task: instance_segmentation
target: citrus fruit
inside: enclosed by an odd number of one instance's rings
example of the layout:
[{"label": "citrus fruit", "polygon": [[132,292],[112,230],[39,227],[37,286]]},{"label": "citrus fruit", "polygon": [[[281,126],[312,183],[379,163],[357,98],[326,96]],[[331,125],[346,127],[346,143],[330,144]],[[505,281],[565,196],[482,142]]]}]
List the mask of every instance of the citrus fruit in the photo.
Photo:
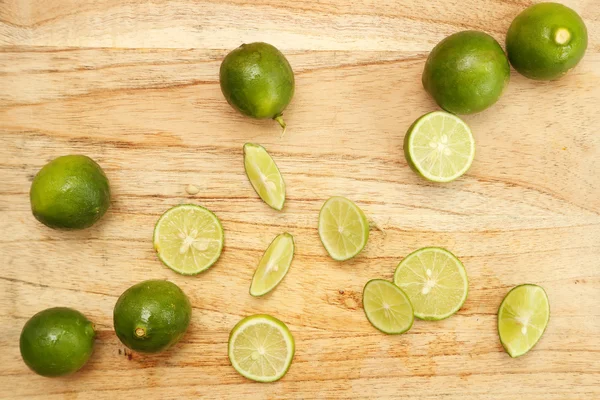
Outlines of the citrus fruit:
[{"label": "citrus fruit", "polygon": [[282,209],[285,201],[285,183],[277,166],[264,147],[256,144],[246,143],[243,148],[244,154],[244,163],[246,174],[256,192],[264,202],[277,211]]},{"label": "citrus fruit", "polygon": [[82,155],[69,155],[56,158],[44,166],[33,179],[30,191],[30,199],[32,211],[36,219],[49,227],[57,229],[81,229],[89,227],[98,221],[106,212],[110,203],[110,190],[108,180],[101,167],[89,157]]},{"label": "citrus fruit", "polygon": [[412,305],[406,294],[398,287],[394,284],[388,281],[380,279],[369,280],[365,286],[363,292],[363,307],[367,318],[372,325],[377,329],[387,334],[400,334],[406,332],[412,327],[414,319],[414,313]]},{"label": "citrus fruit", "polygon": [[159,258],[165,265],[174,271],[184,275],[194,275],[206,270],[216,262],[221,254],[224,243],[224,233],[218,217],[206,208],[199,206],[186,204],[176,206],[166,211],[159,219],[154,229],[153,244]]},{"label": "citrus fruit", "polygon": [[272,382],[281,379],[288,371],[295,353],[295,344],[294,339],[287,326],[279,320],[271,316],[262,314],[249,316],[240,321],[231,331],[228,346],[228,353],[231,364],[242,376],[255,381],[264,382]]},{"label": "citrus fruit", "polygon": [[510,67],[504,51],[495,39],[485,33],[476,31],[464,31],[452,35],[444,39],[433,48],[426,62],[422,77],[423,86],[442,109],[457,114],[468,114],[480,112],[497,102],[508,83],[510,78]]},{"label": "citrus fruit", "polygon": [[115,332],[122,343],[132,350],[145,353],[156,353],[166,350],[177,343],[184,335],[190,323],[192,310],[190,302],[184,292],[176,284],[163,280],[148,280],[130,287],[118,299],[114,309],[113,318]]},{"label": "citrus fruit", "polygon": [[369,224],[365,215],[361,209],[351,201],[343,197],[335,197],[328,199],[320,209],[318,229],[320,238],[326,250],[333,259],[339,261],[344,261],[354,257],[362,251],[368,241],[369,233]]},{"label": "citrus fruit", "polygon": [[512,357],[518,357],[523,355],[533,348],[541,338],[548,324],[550,313],[549,303],[547,295],[543,288],[539,286],[530,284],[525,284],[516,287],[510,290],[503,300],[498,311],[498,330],[501,343],[508,354]]},{"label": "citrus fruit", "polygon": [[95,336],[94,325],[80,312],[70,308],[58,307],[44,310],[36,314],[28,320],[24,326],[20,336],[20,350],[22,358],[28,367],[39,375],[50,377],[62,376],[76,372],[86,364],[92,354]]},{"label": "citrus fruit", "polygon": [[560,78],[577,65],[583,57],[588,43],[588,37],[586,25],[579,15],[573,10],[561,4],[555,3],[540,3],[531,6],[524,10],[513,20],[506,37],[506,47],[509,60],[513,67],[520,73],[529,78],[539,80],[552,80]]},{"label": "citrus fruit", "polygon": [[250,290],[251,295],[257,297],[265,295],[275,288],[283,279],[287,273],[293,259],[295,246],[293,236],[288,233],[284,233],[277,236],[268,247],[261,259],[252,279]]},{"label": "citrus fruit", "polygon": [[452,253],[445,249],[434,247],[426,247],[413,252],[400,262],[395,272],[394,283],[402,289],[410,299],[416,317],[425,320],[439,320],[447,318],[459,310],[466,300],[468,291],[468,281],[464,266]]},{"label": "citrus fruit", "polygon": [[475,154],[475,145],[473,136],[468,126],[458,117],[444,111],[436,111],[423,116],[413,123],[405,136],[404,145],[405,156],[410,167],[419,175],[431,181],[438,182],[449,182],[455,180],[466,172],[472,164]]}]

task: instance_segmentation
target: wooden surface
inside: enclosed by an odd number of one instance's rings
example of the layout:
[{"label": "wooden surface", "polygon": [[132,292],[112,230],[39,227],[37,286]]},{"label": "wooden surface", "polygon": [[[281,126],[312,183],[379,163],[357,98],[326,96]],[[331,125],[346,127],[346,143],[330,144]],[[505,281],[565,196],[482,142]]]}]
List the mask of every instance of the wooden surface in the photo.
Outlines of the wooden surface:
[{"label": "wooden surface", "polygon": [[[524,0],[287,1],[281,0],[174,1],[116,0],[0,0],[0,327],[0,397],[8,399],[96,399],[275,398],[288,399],[369,398],[547,400],[600,399],[600,2],[593,0],[564,1],[584,16],[591,39],[584,61],[562,81],[532,82],[514,73],[506,93],[492,109],[466,118],[476,136],[477,156],[471,170],[454,184],[427,184],[410,171],[402,155],[403,134],[415,118],[437,108],[421,87],[420,76],[428,52],[444,36],[463,29],[483,29],[501,42],[513,16],[532,2]],[[405,336],[384,336],[369,325],[361,307],[362,286],[372,277],[391,279],[397,263],[410,251],[429,244],[447,247],[462,259],[468,271],[471,291],[462,310],[442,323],[417,321]],[[102,164],[114,193],[112,207],[99,225],[81,232],[58,232],[40,225],[31,215],[28,194],[32,177],[50,158],[73,153],[87,154]],[[265,40],[284,50],[297,75],[297,93],[286,114],[288,133],[282,140],[276,122],[246,119],[227,106],[218,86],[218,70],[222,57],[240,43]],[[191,327],[181,343],[165,354],[147,357],[125,351],[112,330],[112,309],[117,298],[128,286],[148,278],[166,278],[180,285],[192,300],[194,311]],[[95,353],[86,368],[70,378],[46,379],[29,372],[19,356],[18,339],[24,322],[35,313],[52,305],[77,307],[99,326]],[[155,221],[168,208],[183,201],[204,205],[219,215],[226,232],[226,246],[218,264],[195,278],[175,275],[157,260],[150,241]],[[270,313],[286,322],[296,338],[297,352],[289,373],[277,384],[257,384],[240,377],[229,364],[226,351],[228,332],[239,319],[253,313]],[[519,359],[510,359],[501,348],[496,331],[496,311],[508,289],[525,282],[541,284],[549,295],[552,313],[548,329],[534,351]],[[365,251],[353,261],[339,264],[328,258],[315,230],[321,203],[333,194],[351,197],[384,231],[373,231]],[[261,143],[272,153],[287,181],[287,200],[283,213],[273,211],[257,198],[243,172],[242,145],[247,141]],[[285,230],[296,236],[297,254],[287,277],[271,296],[257,300],[247,294],[254,267],[272,238]],[[195,197],[184,192],[189,183],[202,189]]]}]

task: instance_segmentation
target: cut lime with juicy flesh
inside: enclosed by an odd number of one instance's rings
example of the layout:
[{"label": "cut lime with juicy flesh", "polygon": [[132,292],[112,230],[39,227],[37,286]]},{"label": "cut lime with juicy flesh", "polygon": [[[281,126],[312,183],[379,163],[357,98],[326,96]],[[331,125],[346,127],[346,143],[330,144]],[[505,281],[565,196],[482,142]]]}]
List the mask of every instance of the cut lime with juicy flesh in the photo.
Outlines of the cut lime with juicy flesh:
[{"label": "cut lime with juicy flesh", "polygon": [[284,233],[277,236],[272,242],[264,253],[254,274],[250,288],[250,295],[257,297],[262,296],[268,293],[276,287],[283,279],[287,273],[293,259],[295,246],[293,236],[288,233]]},{"label": "cut lime with juicy flesh", "polygon": [[243,376],[254,381],[265,382],[272,382],[281,379],[289,369],[295,352],[295,345],[294,338],[285,324],[279,320],[269,315],[253,315],[243,319],[231,330],[228,346],[228,355],[233,367]]},{"label": "cut lime with juicy flesh", "polygon": [[324,204],[320,211],[318,231],[322,242],[325,248],[331,257],[338,261],[343,261],[352,258],[361,252],[368,240],[369,234],[369,224],[365,215],[360,208],[351,201],[343,197],[331,197]]},{"label": "cut lime with juicy flesh", "polygon": [[409,129],[405,137],[404,146],[405,155],[408,163],[415,172],[426,179],[436,182],[450,182],[461,176],[471,167],[475,154],[475,144],[470,128],[458,116],[442,111],[436,111],[420,117]]},{"label": "cut lime with juicy flesh", "polygon": [[412,327],[414,319],[414,313],[412,305],[406,294],[398,287],[394,284],[388,281],[379,279],[375,279],[368,282],[365,286],[363,292],[363,307],[367,318],[372,325],[377,329],[387,334],[400,334],[406,332]]},{"label": "cut lime with juicy flesh", "polygon": [[466,300],[468,291],[468,281],[464,266],[453,254],[443,248],[430,247],[420,249],[410,254],[398,265],[394,277],[394,283],[402,289],[408,296],[414,309],[414,313],[417,318],[428,320],[439,320],[447,318],[459,310]]},{"label": "cut lime with juicy flesh", "polygon": [[244,146],[244,164],[246,173],[255,191],[265,203],[274,209],[279,210],[283,208],[285,200],[285,183],[277,166],[264,147],[256,144],[246,143]]},{"label": "cut lime with juicy flesh", "polygon": [[180,205],[170,209],[161,216],[156,225],[154,232],[153,242],[159,258],[166,266],[181,274],[188,275],[195,275],[207,269],[215,263],[220,256],[224,242],[224,235],[222,227],[216,215],[205,208],[194,205]]},{"label": "cut lime with juicy flesh", "polygon": [[549,303],[547,295],[543,288],[539,286],[530,284],[524,284],[511,289],[502,302],[498,311],[498,329],[500,340],[507,353],[512,357],[518,357],[524,355],[535,346],[543,334],[548,324],[550,313]]}]

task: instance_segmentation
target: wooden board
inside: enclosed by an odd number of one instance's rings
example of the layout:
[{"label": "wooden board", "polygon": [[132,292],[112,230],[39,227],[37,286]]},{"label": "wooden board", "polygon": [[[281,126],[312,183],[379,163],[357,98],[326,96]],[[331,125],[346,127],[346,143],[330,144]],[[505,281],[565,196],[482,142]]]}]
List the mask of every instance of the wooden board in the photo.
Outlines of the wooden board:
[{"label": "wooden board", "polygon": [[[279,0],[175,1],[119,0],[1,0],[0,5],[0,289],[0,397],[10,399],[96,399],[272,398],[289,399],[372,398],[556,400],[600,398],[600,73],[600,3],[596,0],[565,0],[585,18],[591,37],[585,60],[559,82],[535,82],[513,73],[508,91],[494,108],[466,118],[476,137],[477,157],[466,177],[448,185],[427,184],[410,171],[402,155],[403,134],[415,118],[437,108],[421,87],[420,76],[428,52],[444,36],[463,29],[484,29],[501,42],[513,16],[532,2],[524,0],[288,1]],[[457,315],[442,322],[417,322],[408,334],[394,337],[382,335],[368,324],[361,307],[361,289],[368,279],[391,278],[398,262],[413,249],[428,245],[447,246],[465,262],[470,281],[469,299]],[[27,197],[31,180],[40,167],[55,156],[84,153],[97,160],[108,174],[114,193],[112,207],[100,224],[80,233],[49,230],[33,219]],[[283,139],[275,122],[250,120],[237,114],[225,102],[218,86],[218,70],[222,57],[241,42],[269,41],[286,53],[297,75],[297,93],[286,114],[289,130]],[[144,356],[126,351],[112,331],[112,310],[117,297],[132,284],[148,278],[164,278],[179,284],[193,301],[194,313],[191,328],[180,344],[164,355]],[[77,307],[96,323],[99,330],[95,354],[84,369],[70,378],[46,379],[29,372],[19,356],[18,339],[23,323],[38,310],[57,305]],[[226,247],[218,264],[198,277],[181,277],[162,266],[154,254],[150,237],[159,214],[182,201],[205,205],[220,217],[226,231]],[[253,313],[271,313],[287,323],[296,337],[297,353],[288,375],[276,384],[258,384],[243,379],[229,365],[226,349],[229,331],[240,318]],[[502,298],[512,286],[527,282],[541,284],[549,294],[552,312],[549,328],[533,352],[514,361],[503,352],[496,333],[496,312]],[[373,231],[366,250],[353,261],[338,264],[327,257],[316,232],[318,210],[329,195],[345,195],[358,203],[383,231]],[[247,140],[265,145],[276,160],[288,184],[285,211],[275,213],[257,198],[243,173],[242,146]],[[266,299],[254,299],[247,294],[253,270],[272,237],[286,230],[295,235],[298,255],[282,285]],[[184,192],[188,183],[202,188],[194,197]]]}]

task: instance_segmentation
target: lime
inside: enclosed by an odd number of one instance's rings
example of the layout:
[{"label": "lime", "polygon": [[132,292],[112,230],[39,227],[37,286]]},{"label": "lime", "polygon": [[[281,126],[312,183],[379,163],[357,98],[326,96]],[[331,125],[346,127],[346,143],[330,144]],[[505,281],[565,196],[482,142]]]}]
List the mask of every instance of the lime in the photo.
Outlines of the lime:
[{"label": "lime", "polygon": [[318,230],[320,238],[326,250],[333,259],[339,261],[344,261],[352,258],[361,252],[368,240],[369,234],[369,224],[365,215],[361,209],[351,201],[343,197],[332,197],[325,202],[320,211]]},{"label": "lime", "polygon": [[425,89],[444,110],[457,114],[468,114],[480,112],[497,102],[508,83],[510,78],[510,67],[504,51],[495,39],[483,32],[471,31],[464,31],[452,35],[441,41],[431,52],[426,62],[422,77],[422,82]]},{"label": "lime", "polygon": [[253,277],[250,288],[250,295],[257,297],[262,296],[268,293],[276,287],[283,279],[287,273],[293,259],[295,246],[293,236],[288,233],[284,233],[277,236],[268,247],[261,259]]},{"label": "lime", "polygon": [[510,290],[503,300],[498,311],[498,329],[500,340],[507,353],[512,357],[518,357],[524,355],[535,346],[543,334],[548,324],[550,313],[549,303],[547,295],[543,288],[539,286],[530,284],[526,284],[517,286]]},{"label": "lime", "polygon": [[23,360],[30,369],[42,376],[53,377],[66,375],[76,372],[86,364],[92,354],[95,336],[94,325],[82,313],[70,308],[58,307],[44,310],[36,314],[27,321],[20,335],[20,350]]},{"label": "lime", "polygon": [[449,182],[456,179],[465,173],[472,164],[475,154],[475,145],[473,136],[468,126],[459,118],[449,113],[441,111],[436,111],[423,116],[413,123],[405,136],[404,145],[405,156],[410,167],[419,175],[434,182]]},{"label": "lime", "polygon": [[256,43],[244,44],[229,53],[222,62],[220,69],[220,83],[222,92],[230,105],[245,115],[259,119],[275,119],[285,131],[286,126],[281,115],[294,96],[295,83],[293,71],[287,59],[278,49],[267,43],[258,42]]},{"label": "lime", "polygon": [[294,339],[287,326],[279,320],[269,315],[260,314],[246,317],[234,326],[230,334],[228,346],[228,353],[231,364],[242,376],[255,381],[264,382],[272,382],[281,379],[287,372],[291,364],[295,351],[295,344]]},{"label": "lime", "polygon": [[184,292],[176,284],[163,280],[148,280],[130,287],[118,299],[114,309],[113,318],[115,332],[122,343],[132,350],[145,353],[156,353],[166,350],[177,343],[184,335],[190,323],[192,310],[190,302]]},{"label": "lime", "polygon": [[276,210],[282,210],[285,200],[285,183],[277,166],[264,147],[256,144],[246,143],[243,148],[244,154],[244,163],[246,174],[256,192],[265,203]]},{"label": "lime", "polygon": [[551,80],[560,78],[577,65],[583,57],[587,47],[588,41],[587,29],[583,20],[575,11],[561,4],[555,3],[541,3],[530,6],[520,13],[513,21],[508,31],[506,39],[506,46],[509,59],[513,67],[520,73],[529,78],[539,80]]},{"label": "lime", "polygon": [[366,316],[370,323],[377,329],[387,334],[400,334],[406,332],[412,327],[414,319],[414,314],[412,305],[408,297],[399,287],[388,281],[380,279],[369,280],[365,286],[363,292],[363,305]]},{"label": "lime", "polygon": [[224,243],[224,233],[219,220],[214,213],[200,206],[186,204],[173,207],[165,212],[159,219],[154,230],[153,242],[159,258],[166,266],[183,275],[195,275],[211,267],[220,257]]},{"label": "lime", "polygon": [[454,255],[445,249],[434,247],[426,247],[409,254],[398,266],[395,272],[394,281],[408,296],[413,306],[415,317],[426,320],[439,320],[447,318],[458,311],[466,301],[468,290],[468,281],[464,266]]},{"label": "lime", "polygon": [[106,212],[110,203],[110,190],[108,180],[101,167],[89,157],[81,155],[69,155],[56,158],[44,166],[33,179],[30,191],[30,199],[32,211],[35,218],[46,226],[57,229],[83,229],[91,226],[99,220]]}]

